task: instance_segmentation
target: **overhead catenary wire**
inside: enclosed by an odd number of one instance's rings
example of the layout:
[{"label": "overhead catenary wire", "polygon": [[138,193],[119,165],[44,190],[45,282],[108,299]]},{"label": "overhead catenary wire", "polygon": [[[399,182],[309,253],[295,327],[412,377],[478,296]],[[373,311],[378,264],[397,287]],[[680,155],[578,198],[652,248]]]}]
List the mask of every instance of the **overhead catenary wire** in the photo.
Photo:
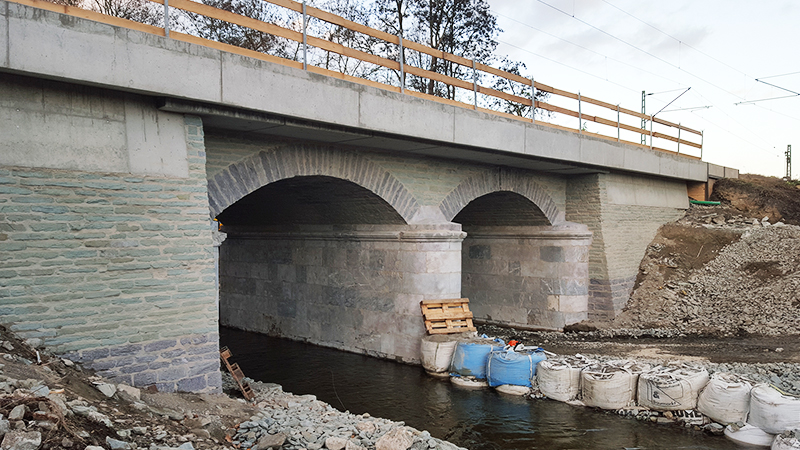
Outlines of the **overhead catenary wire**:
[{"label": "overhead catenary wire", "polygon": [[561,9],[550,4],[542,0],[536,0],[540,3],[588,26],[603,34],[653,58],[659,61],[685,73],[713,87],[742,100],[746,100],[744,98],[718,85],[680,67],[656,55],[633,44],[600,28],[595,26],[588,22],[566,12]]},{"label": "overhead catenary wire", "polygon": [[[506,19],[524,26],[574,46],[623,65],[659,78],[681,85],[682,83],[666,77],[660,74],[644,69],[639,66],[631,64],[625,62],[589,48],[558,36],[531,25],[508,16],[501,13],[496,14]],[[683,88],[675,89],[675,91],[684,89]]]}]

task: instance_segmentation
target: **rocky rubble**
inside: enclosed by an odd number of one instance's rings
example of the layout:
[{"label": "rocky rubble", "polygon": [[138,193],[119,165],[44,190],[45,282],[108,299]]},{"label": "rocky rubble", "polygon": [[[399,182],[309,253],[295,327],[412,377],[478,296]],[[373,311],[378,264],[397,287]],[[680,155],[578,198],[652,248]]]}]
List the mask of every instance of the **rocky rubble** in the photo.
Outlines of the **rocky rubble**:
[{"label": "rocky rubble", "polygon": [[[397,422],[339,411],[310,395],[297,396],[283,391],[280,385],[250,381],[256,395],[256,405],[221,394],[173,394],[142,390],[122,384],[114,384],[83,370],[80,366],[31,347],[30,343],[41,346],[41,342],[23,343],[0,326],[0,356],[0,450],[205,450],[241,449],[332,450],[461,450],[460,448]],[[225,373],[226,392],[235,392],[232,378]]]},{"label": "rocky rubble", "polygon": [[[427,432],[408,427],[402,423],[372,417],[367,414],[357,415],[339,411],[311,395],[299,396],[284,392],[279,385],[247,379],[256,394],[256,401],[260,411],[234,429],[229,430],[230,441],[238,448],[249,448],[253,450],[265,450],[269,448],[280,448],[288,450],[317,450],[321,449],[338,450],[405,450],[409,449],[418,450],[436,449],[441,450],[459,450],[460,448],[450,443],[434,438]],[[226,378],[225,384],[232,385],[232,379]]]},{"label": "rocky rubble", "polygon": [[[779,222],[772,224],[765,218],[760,220],[736,216],[726,219],[723,214],[713,213],[689,215],[676,223],[684,229],[683,234],[693,233],[694,240],[702,242],[704,230],[712,229],[741,234],[739,239],[721,249],[718,254],[700,267],[693,267],[684,262],[695,256],[673,252],[664,254],[665,243],[657,238],[648,250],[641,267],[643,280],[632,296],[625,311],[606,328],[613,329],[652,328],[672,330],[677,333],[710,334],[719,336],[756,335],[783,335],[800,333],[800,315],[796,313],[800,305],[800,273],[797,269],[800,262],[800,227]],[[714,243],[709,236],[709,246]]]}]

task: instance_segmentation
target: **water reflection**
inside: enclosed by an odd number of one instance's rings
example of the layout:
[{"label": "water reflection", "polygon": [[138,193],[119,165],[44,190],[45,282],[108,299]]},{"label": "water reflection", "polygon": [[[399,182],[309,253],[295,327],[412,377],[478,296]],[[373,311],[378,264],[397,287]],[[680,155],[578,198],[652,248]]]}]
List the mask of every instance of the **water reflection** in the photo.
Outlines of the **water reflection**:
[{"label": "water reflection", "polygon": [[297,394],[313,394],[337,408],[358,414],[365,413],[407,423],[415,428],[428,430],[433,435],[473,450],[561,449],[729,449],[737,447],[731,441],[678,427],[658,425],[622,418],[614,414],[548,400],[532,401],[487,390],[476,391],[455,387],[451,383],[427,376],[421,368],[286,340],[225,328],[221,328],[221,341],[234,352],[234,358],[248,376],[263,381],[281,384],[285,390]]}]

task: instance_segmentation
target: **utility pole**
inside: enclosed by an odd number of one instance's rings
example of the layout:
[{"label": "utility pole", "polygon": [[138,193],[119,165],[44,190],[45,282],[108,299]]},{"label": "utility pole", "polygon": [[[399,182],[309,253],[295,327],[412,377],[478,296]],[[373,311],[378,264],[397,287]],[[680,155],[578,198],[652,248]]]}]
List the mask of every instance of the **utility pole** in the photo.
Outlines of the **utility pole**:
[{"label": "utility pole", "polygon": [[[646,115],[646,107],[645,105],[646,91],[642,90],[641,110],[642,115]],[[642,130],[646,132],[647,131],[646,124],[646,119],[642,118],[641,121],[641,126]],[[641,144],[646,144],[646,136],[643,132],[641,135]]]},{"label": "utility pole", "polygon": [[792,179],[791,162],[791,145],[787,145],[787,149],[785,153],[786,159],[786,177],[785,177],[787,181],[791,181]]}]

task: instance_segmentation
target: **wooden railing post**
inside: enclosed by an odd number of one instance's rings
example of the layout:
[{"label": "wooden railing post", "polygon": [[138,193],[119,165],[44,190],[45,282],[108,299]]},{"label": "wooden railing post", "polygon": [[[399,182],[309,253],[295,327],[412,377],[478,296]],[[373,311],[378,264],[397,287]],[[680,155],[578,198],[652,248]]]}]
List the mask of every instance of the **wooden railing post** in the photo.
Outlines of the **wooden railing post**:
[{"label": "wooden railing post", "polygon": [[306,0],[302,0],[302,8],[303,20],[302,24],[303,28],[303,43],[302,41],[303,47],[303,69],[307,71],[307,19]]},{"label": "wooden railing post", "polygon": [[170,36],[169,11],[169,5],[168,0],[164,0],[164,27],[165,37],[169,38]]}]

